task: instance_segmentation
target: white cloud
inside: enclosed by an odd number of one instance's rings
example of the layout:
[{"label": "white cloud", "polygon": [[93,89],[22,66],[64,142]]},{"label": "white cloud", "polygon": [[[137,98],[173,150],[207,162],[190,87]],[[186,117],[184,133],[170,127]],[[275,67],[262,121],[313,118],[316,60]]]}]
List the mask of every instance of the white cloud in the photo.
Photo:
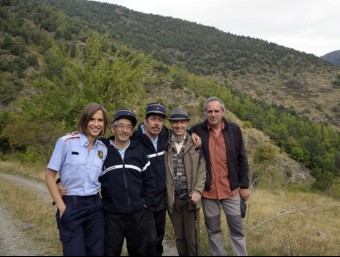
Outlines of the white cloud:
[{"label": "white cloud", "polygon": [[199,23],[204,25],[213,26],[221,30],[238,35],[243,35],[258,38],[319,56],[335,50],[340,50],[340,16],[339,12],[340,8],[340,0],[105,0],[108,2],[124,6],[137,11],[156,14],[178,18]]}]

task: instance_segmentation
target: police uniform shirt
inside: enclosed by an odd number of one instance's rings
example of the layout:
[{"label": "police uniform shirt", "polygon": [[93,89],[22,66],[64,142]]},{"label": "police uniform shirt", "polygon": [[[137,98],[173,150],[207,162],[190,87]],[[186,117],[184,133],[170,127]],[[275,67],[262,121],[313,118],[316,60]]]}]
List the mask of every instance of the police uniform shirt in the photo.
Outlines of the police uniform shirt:
[{"label": "police uniform shirt", "polygon": [[60,178],[64,186],[68,191],[68,195],[85,196],[93,195],[97,194],[101,187],[101,185],[98,179],[102,172],[102,168],[107,155],[107,147],[98,139],[93,147],[90,151],[87,149],[89,143],[87,137],[83,134],[78,134],[73,136],[69,135],[63,137],[58,140],[47,168],[60,173]]}]

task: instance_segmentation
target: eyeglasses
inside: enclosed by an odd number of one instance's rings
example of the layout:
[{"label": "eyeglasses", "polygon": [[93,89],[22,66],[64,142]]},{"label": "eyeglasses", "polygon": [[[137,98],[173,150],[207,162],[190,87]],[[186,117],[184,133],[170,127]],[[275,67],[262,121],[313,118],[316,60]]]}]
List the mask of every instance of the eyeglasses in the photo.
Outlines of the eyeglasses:
[{"label": "eyeglasses", "polygon": [[123,124],[120,124],[113,126],[117,128],[120,130],[125,131],[125,130],[128,131],[132,131],[133,130],[133,126],[129,125],[126,125],[126,126]]}]

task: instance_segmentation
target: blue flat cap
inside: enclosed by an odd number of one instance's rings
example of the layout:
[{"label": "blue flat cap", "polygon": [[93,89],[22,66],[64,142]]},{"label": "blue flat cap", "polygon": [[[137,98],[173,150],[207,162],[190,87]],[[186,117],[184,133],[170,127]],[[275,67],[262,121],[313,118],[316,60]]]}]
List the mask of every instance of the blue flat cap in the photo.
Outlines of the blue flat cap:
[{"label": "blue flat cap", "polygon": [[164,117],[165,119],[166,115],[166,109],[164,105],[157,103],[151,103],[147,105],[146,112],[146,116],[148,117],[153,114],[160,115]]},{"label": "blue flat cap", "polygon": [[122,109],[118,111],[114,114],[114,122],[121,119],[126,119],[130,120],[134,127],[136,126],[137,122],[136,114],[132,111],[128,109]]}]

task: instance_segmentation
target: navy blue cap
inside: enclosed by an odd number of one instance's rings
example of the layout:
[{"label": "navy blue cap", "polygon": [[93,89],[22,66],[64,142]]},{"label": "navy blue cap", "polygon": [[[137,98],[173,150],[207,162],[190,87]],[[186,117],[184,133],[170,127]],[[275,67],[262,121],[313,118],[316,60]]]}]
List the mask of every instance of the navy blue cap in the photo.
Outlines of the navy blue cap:
[{"label": "navy blue cap", "polygon": [[134,127],[136,126],[137,122],[136,114],[132,111],[128,109],[122,109],[118,111],[114,114],[114,122],[121,119],[126,119],[130,120]]},{"label": "navy blue cap", "polygon": [[160,115],[164,117],[165,119],[166,115],[166,109],[164,105],[157,103],[151,103],[147,105],[146,112],[146,116],[148,117],[153,114]]}]

